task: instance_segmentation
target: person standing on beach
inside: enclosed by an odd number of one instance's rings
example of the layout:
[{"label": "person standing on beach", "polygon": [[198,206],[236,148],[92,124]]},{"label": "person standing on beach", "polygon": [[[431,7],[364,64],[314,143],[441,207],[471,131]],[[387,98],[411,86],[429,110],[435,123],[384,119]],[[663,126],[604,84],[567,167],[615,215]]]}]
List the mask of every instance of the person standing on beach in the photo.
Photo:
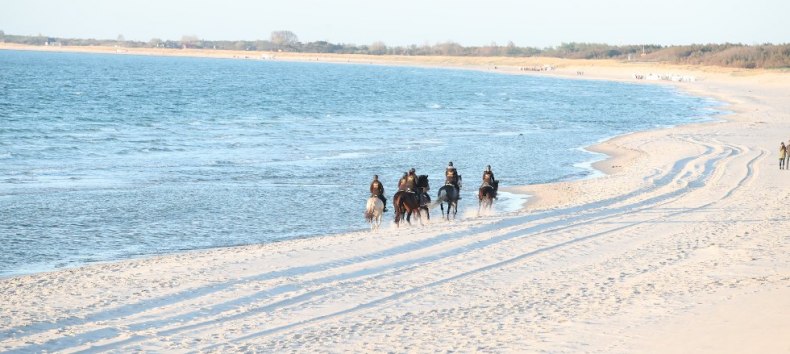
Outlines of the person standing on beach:
[{"label": "person standing on beach", "polygon": [[785,166],[785,161],[787,157],[787,149],[783,141],[780,143],[779,156],[779,166],[780,170],[782,169],[786,169]]},{"label": "person standing on beach", "polygon": [[785,169],[790,169],[790,151],[786,151],[789,149],[790,149],[790,140],[789,139],[788,144],[785,145],[786,149],[785,159],[784,164]]},{"label": "person standing on beach", "polygon": [[386,212],[388,208],[386,207],[387,203],[386,198],[384,195],[384,190],[383,185],[378,179],[378,175],[374,175],[373,180],[370,185],[370,192],[372,196],[376,196],[384,203],[384,207],[383,211]]}]

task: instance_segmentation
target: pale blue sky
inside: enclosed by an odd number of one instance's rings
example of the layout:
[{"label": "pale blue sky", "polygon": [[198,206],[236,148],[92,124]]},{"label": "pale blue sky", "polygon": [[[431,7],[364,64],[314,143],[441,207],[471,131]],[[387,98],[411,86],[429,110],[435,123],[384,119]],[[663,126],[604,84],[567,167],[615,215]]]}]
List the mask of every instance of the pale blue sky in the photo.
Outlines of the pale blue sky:
[{"label": "pale blue sky", "polygon": [[604,1],[560,0],[526,1],[504,0],[471,1],[463,0],[337,0],[333,1],[301,0],[259,1],[235,0],[0,0],[0,29],[10,34],[34,35],[40,33],[48,36],[114,39],[121,33],[126,39],[147,41],[153,37],[178,40],[184,35],[194,35],[206,39],[268,39],[272,30],[292,30],[302,42],[324,40],[336,43],[368,44],[378,40],[393,45],[433,43],[451,40],[466,45],[484,45],[493,42],[503,45],[512,40],[516,45],[542,47],[559,45],[563,42],[602,42],[612,44],[679,44],[737,42],[748,44],[790,42],[790,0],[657,0],[653,1],[619,0]]}]

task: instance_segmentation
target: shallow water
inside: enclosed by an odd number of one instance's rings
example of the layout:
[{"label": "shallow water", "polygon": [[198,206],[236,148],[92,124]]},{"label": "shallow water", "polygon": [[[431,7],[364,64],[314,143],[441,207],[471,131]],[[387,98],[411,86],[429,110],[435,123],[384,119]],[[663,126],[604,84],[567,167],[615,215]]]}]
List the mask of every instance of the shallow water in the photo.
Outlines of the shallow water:
[{"label": "shallow water", "polygon": [[[475,194],[484,166],[491,164],[502,186],[541,183],[590,176],[589,161],[598,157],[579,148],[625,132],[710,119],[715,102],[679,93],[663,86],[508,75],[470,71],[398,67],[265,61],[0,51],[0,272],[0,276],[35,272],[73,265],[200,248],[259,243],[280,239],[365,229],[362,214],[372,174],[380,175],[390,199],[401,173],[412,167],[431,177],[433,198],[441,185],[445,165],[452,160],[466,182],[459,214],[476,207]],[[519,207],[520,199],[506,194],[498,202],[500,212]]]}]

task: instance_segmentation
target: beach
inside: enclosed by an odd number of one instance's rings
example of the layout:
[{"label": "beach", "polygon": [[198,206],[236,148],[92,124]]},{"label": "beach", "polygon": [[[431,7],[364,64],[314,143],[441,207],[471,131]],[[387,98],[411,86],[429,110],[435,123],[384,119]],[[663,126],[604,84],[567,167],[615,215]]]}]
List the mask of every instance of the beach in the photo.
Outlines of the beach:
[{"label": "beach", "polygon": [[[215,51],[142,50],[113,48],[48,48],[118,54],[208,56],[228,59],[321,61],[385,65],[422,65],[585,79],[646,82],[633,76],[655,74],[694,77],[694,82],[650,81],[727,103],[720,120],[623,135],[587,148],[610,157],[593,165],[605,175],[595,178],[531,186],[507,186],[504,191],[531,195],[521,212],[484,215],[461,222],[432,221],[428,225],[397,228],[389,224],[393,214],[385,214],[386,223],[378,232],[359,232],[238,247],[185,252],[0,279],[0,351],[22,352],[133,351],[177,352],[286,351],[311,352],[416,352],[437,351],[614,353],[671,352],[717,353],[736,352],[785,353],[790,351],[790,233],[784,229],[789,220],[790,172],[777,168],[778,143],[790,139],[790,76],[789,72],[540,58],[475,58],[340,56],[276,53],[269,54]],[[551,64],[553,71],[530,72],[520,68]],[[1,44],[0,49],[40,49]]]}]

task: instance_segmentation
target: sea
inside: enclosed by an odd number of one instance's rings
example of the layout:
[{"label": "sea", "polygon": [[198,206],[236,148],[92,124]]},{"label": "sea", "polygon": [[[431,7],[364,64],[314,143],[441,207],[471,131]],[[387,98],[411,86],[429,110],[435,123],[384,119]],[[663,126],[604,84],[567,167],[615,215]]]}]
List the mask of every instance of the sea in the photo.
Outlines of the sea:
[{"label": "sea", "polygon": [[[458,220],[477,217],[476,193],[485,166],[490,164],[502,187],[595,177],[589,163],[603,157],[584,150],[586,146],[629,132],[710,120],[718,113],[718,102],[685,94],[669,86],[503,74],[491,71],[329,63],[16,51],[0,50],[0,278],[89,264],[199,249],[264,243],[366,230],[363,213],[372,177],[377,173],[390,200],[403,173],[411,168],[430,177],[432,198],[442,185],[445,166],[452,161],[464,180]],[[524,201],[524,196],[502,193],[496,204],[496,213],[514,212]],[[432,209],[432,223],[439,222],[439,208]],[[393,212],[388,212],[384,221],[392,224]]]}]

